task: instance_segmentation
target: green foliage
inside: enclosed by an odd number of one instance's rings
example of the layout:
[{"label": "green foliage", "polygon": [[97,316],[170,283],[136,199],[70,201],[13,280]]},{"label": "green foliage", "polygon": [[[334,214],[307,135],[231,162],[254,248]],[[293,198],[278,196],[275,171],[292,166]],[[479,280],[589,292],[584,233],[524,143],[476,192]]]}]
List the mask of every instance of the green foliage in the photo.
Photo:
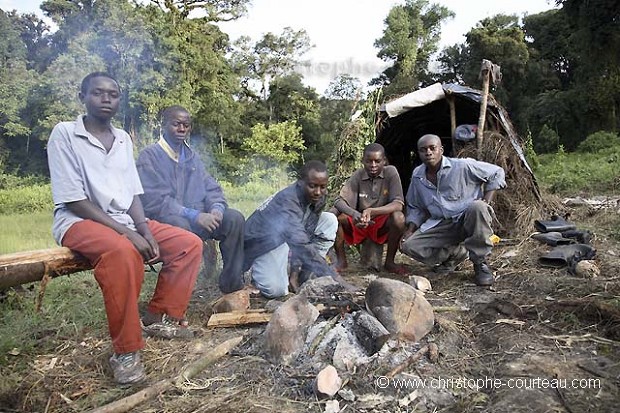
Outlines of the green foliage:
[{"label": "green foliage", "polygon": [[330,82],[325,92],[325,98],[332,100],[340,100],[353,101],[361,99],[362,89],[362,85],[360,80],[348,74],[343,74],[338,76]]},{"label": "green foliage", "polygon": [[246,95],[256,98],[266,99],[272,81],[293,73],[295,67],[301,63],[301,57],[313,47],[305,30],[296,31],[287,26],[279,36],[268,31],[259,41],[253,42],[249,36],[243,36],[235,41],[231,60],[234,68],[241,78]]},{"label": "green foliage", "polygon": [[53,208],[53,203],[51,193],[51,188],[49,184],[41,184],[39,185],[24,186],[10,189],[0,189],[0,214],[5,214],[28,213],[39,211],[47,211],[51,212]]},{"label": "green foliage", "polygon": [[285,172],[284,170],[276,168],[272,168],[267,170],[257,170],[253,172],[244,184],[232,184],[228,182],[220,182],[230,206],[242,212],[246,218],[261,204],[271,196],[292,182],[296,179]]},{"label": "green foliage", "polygon": [[553,153],[557,151],[560,145],[560,141],[558,133],[545,124],[538,134],[536,139],[534,141],[534,147],[537,153]]},{"label": "green foliage", "polygon": [[583,153],[590,153],[604,151],[616,147],[620,147],[620,136],[615,133],[603,131],[599,131],[592,134],[588,136],[585,140],[581,142],[577,148],[577,151]]},{"label": "green foliage", "polygon": [[525,73],[526,65],[529,59],[529,52],[525,40],[525,35],[519,24],[518,16],[500,14],[495,16],[481,20],[477,25],[466,34],[468,55],[463,78],[466,83],[477,87],[480,83],[479,76],[482,60],[485,59],[501,66],[502,76],[502,82],[492,93],[506,106],[510,107],[513,103],[510,97],[518,95]]},{"label": "green foliage", "polygon": [[523,146],[526,159],[528,163],[533,170],[537,169],[540,165],[537,154],[535,150],[532,135],[529,130],[525,140]]},{"label": "green foliage", "polygon": [[0,172],[0,190],[7,190],[11,189],[24,187],[29,186],[36,186],[48,183],[49,180],[38,176],[32,175],[24,176],[22,177],[10,174]]},{"label": "green foliage", "polygon": [[535,171],[538,179],[542,186],[552,192],[567,195],[583,194],[588,195],[617,194],[619,188],[617,187],[620,176],[620,146],[609,147],[598,152],[580,153],[576,152],[566,153],[561,145],[556,154],[539,155],[538,159],[540,163]]},{"label": "green foliage", "polygon": [[385,20],[385,28],[382,37],[375,41],[375,47],[379,49],[377,56],[386,62],[393,62],[393,66],[385,70],[379,78],[373,79],[372,83],[386,86],[385,95],[397,95],[409,92],[417,88],[421,80],[425,78],[431,55],[437,51],[440,38],[441,24],[450,17],[454,17],[454,13],[445,7],[430,3],[426,0],[406,0],[404,5],[397,5],[392,8]]},{"label": "green foliage", "polygon": [[300,152],[305,149],[301,135],[301,127],[294,121],[286,121],[266,126],[260,123],[252,127],[252,135],[243,142],[243,149],[250,153],[255,154],[273,162],[285,164],[290,164],[300,159]]}]

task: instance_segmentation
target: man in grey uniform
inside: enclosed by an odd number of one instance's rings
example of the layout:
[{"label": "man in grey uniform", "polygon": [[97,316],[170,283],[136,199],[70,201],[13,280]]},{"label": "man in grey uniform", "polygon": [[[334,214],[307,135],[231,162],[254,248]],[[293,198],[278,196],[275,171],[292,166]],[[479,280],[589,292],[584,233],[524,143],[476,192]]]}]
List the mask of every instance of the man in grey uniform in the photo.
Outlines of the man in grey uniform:
[{"label": "man in grey uniform", "polygon": [[428,133],[420,138],[417,145],[419,155],[423,163],[414,169],[406,197],[407,210],[406,219],[407,228],[401,242],[401,252],[419,261],[432,266],[439,272],[449,272],[468,257],[474,265],[474,280],[477,285],[488,286],[493,284],[493,274],[486,261],[486,257],[491,253],[492,245],[490,238],[493,233],[491,225],[494,214],[491,204],[495,191],[506,186],[504,169],[496,165],[467,158],[450,158],[443,155],[444,150],[439,137]]}]

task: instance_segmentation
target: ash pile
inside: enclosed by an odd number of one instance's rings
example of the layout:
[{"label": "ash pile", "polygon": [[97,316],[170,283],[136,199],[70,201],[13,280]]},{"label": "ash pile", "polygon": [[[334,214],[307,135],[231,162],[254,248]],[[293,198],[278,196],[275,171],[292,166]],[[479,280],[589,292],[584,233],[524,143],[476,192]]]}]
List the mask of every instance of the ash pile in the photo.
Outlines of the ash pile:
[{"label": "ash pile", "polygon": [[425,343],[423,339],[433,328],[435,320],[433,309],[424,296],[424,289],[431,285],[418,279],[412,283],[420,289],[401,281],[383,278],[374,278],[363,292],[350,293],[328,276],[307,281],[296,295],[277,306],[255,350],[276,366],[306,381],[307,395],[325,402],[325,412],[341,410],[344,404],[353,404],[359,411],[371,411],[396,405],[409,408],[414,407],[421,411],[431,410],[454,403],[453,395],[449,390],[413,385],[417,380],[421,383],[423,379],[415,374],[416,366],[435,363],[439,355],[436,343]]}]

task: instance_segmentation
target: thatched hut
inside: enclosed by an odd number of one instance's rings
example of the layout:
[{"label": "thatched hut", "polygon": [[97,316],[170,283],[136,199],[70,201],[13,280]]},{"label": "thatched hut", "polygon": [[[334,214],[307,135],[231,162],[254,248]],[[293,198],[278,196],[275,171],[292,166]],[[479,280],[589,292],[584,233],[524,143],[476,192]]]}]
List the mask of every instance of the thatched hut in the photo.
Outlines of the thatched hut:
[{"label": "thatched hut", "polygon": [[540,216],[543,208],[542,198],[535,176],[524,155],[522,140],[515,131],[504,108],[489,93],[484,123],[482,143],[478,151],[475,139],[468,141],[455,139],[455,131],[459,125],[471,125],[473,129],[478,125],[482,96],[480,91],[456,84],[441,84],[437,83],[381,105],[376,115],[376,141],[384,146],[390,163],[399,170],[405,192],[408,187],[412,171],[421,162],[417,157],[416,143],[423,134],[431,133],[440,136],[447,156],[475,158],[502,166],[506,170],[507,189],[496,194],[496,213],[499,221],[496,228],[500,234],[515,234],[531,231],[532,221]]}]

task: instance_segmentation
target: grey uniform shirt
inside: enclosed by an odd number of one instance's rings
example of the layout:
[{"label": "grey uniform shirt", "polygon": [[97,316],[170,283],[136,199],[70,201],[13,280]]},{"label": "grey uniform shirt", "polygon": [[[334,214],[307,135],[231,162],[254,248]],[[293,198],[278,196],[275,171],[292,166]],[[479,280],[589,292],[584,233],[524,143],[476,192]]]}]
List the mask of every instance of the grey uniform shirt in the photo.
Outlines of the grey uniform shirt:
[{"label": "grey uniform shirt", "polygon": [[82,220],[66,207],[65,203],[88,199],[100,208],[116,221],[133,229],[133,219],[126,213],[133,201],[134,196],[143,192],[133,157],[133,144],[129,135],[121,129],[111,128],[115,139],[108,153],[99,140],[85,130],[82,114],[73,122],[62,122],[56,125],[50,135],[47,147],[53,199],[55,205],[52,231],[55,241],[60,244],[64,235],[71,225]]},{"label": "grey uniform shirt", "polygon": [[406,195],[407,207],[406,223],[413,223],[423,231],[432,228],[444,219],[459,219],[473,201],[482,198],[484,192],[501,189],[506,186],[504,169],[499,166],[469,158],[451,158],[443,156],[441,165],[437,174],[437,186],[426,179],[426,166],[423,164],[415,168],[412,174],[411,182]]}]

